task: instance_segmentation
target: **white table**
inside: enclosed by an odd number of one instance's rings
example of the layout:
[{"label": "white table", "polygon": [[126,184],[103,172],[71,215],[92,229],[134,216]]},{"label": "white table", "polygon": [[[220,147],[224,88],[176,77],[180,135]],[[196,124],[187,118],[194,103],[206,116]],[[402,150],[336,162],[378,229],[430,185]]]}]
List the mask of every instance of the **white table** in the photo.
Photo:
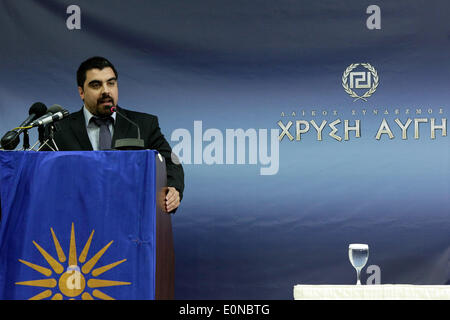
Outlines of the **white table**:
[{"label": "white table", "polygon": [[299,285],[294,286],[293,292],[295,300],[450,300],[450,285],[412,285],[398,284],[368,285]]}]

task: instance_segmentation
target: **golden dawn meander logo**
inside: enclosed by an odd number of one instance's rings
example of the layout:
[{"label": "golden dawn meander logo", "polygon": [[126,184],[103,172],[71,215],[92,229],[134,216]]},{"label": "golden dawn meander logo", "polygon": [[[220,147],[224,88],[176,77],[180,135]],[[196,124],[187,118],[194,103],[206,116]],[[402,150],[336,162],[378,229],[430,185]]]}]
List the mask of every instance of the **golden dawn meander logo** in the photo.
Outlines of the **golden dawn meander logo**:
[{"label": "golden dawn meander logo", "polygon": [[[342,76],[342,85],[345,91],[354,99],[355,97],[354,102],[360,99],[366,101],[376,90],[378,86],[379,82],[379,77],[377,72],[373,66],[368,63],[355,63],[347,67]],[[369,71],[368,72],[362,71],[352,71],[355,69],[360,66],[360,65]],[[361,96],[356,93],[353,89],[363,92],[362,90],[367,89]]]},{"label": "golden dawn meander logo", "polygon": [[[95,230],[92,230],[91,234],[79,256],[77,254],[74,224],[72,222],[68,261],[62,248],[54,231],[50,228],[57,255],[57,260],[53,257],[38,244],[34,240],[33,243],[52,269],[38,265],[19,259],[20,262],[47,277],[43,279],[24,281],[14,283],[17,285],[39,287],[47,289],[28,299],[31,300],[39,300],[51,297],[52,300],[57,300],[81,298],[83,300],[92,300],[96,298],[104,300],[114,300],[114,298],[109,296],[97,288],[117,286],[130,285],[130,282],[116,281],[96,278],[127,260],[125,259],[100,267],[94,268],[100,259],[113,242],[112,240],[87,261],[88,254]],[[67,262],[67,267],[62,266]],[[93,290],[89,293],[88,288]]]}]

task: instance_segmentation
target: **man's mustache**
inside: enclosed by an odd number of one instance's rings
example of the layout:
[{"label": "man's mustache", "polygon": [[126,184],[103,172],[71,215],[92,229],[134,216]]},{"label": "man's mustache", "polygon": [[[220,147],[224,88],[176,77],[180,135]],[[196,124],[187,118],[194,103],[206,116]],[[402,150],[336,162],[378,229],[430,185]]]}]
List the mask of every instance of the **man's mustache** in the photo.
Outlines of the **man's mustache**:
[{"label": "man's mustache", "polygon": [[98,104],[106,102],[106,101],[111,100],[111,101],[114,105],[114,99],[112,97],[108,96],[104,96],[104,97],[99,98],[97,102],[98,102]]}]

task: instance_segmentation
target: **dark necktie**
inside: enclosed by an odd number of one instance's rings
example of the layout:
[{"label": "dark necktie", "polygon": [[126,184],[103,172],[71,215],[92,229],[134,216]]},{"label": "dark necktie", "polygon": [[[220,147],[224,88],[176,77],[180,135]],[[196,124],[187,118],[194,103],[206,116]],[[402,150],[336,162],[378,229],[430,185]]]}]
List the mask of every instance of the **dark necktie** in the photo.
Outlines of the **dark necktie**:
[{"label": "dark necktie", "polygon": [[100,128],[99,141],[99,150],[107,150],[111,149],[111,144],[112,138],[111,133],[109,129],[109,124],[113,123],[113,118],[111,117],[102,118],[92,117],[91,120],[92,121]]}]

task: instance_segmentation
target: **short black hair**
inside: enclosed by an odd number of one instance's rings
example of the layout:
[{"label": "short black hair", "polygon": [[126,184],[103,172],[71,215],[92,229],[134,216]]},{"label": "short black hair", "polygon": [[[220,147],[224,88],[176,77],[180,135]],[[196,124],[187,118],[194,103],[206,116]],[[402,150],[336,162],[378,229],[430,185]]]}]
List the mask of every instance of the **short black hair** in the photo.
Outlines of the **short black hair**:
[{"label": "short black hair", "polygon": [[107,67],[111,67],[114,72],[116,79],[118,78],[118,74],[115,68],[112,63],[105,58],[100,56],[96,56],[88,59],[83,62],[82,62],[77,71],[77,82],[78,86],[83,88],[84,83],[86,80],[86,72],[89,70],[93,69],[97,69],[101,70]]}]

